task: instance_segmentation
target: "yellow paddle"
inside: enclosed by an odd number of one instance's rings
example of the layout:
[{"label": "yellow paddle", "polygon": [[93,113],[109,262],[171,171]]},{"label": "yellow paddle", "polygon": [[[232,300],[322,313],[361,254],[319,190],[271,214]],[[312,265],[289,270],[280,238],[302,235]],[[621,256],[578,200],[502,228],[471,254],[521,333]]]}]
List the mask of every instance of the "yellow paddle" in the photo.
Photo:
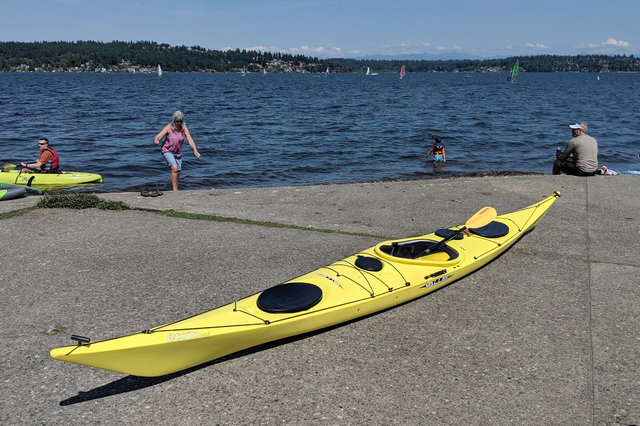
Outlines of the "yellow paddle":
[{"label": "yellow paddle", "polygon": [[487,225],[495,219],[497,215],[495,208],[487,206],[481,209],[470,218],[466,222],[464,226],[449,236],[427,248],[416,257],[424,256],[435,251],[446,244],[450,240],[454,238],[469,228],[479,228]]},{"label": "yellow paddle", "polygon": [[470,218],[469,218],[465,224],[465,227],[461,231],[467,228],[477,228],[488,225],[491,222],[497,217],[497,213],[495,208],[487,206],[483,208],[477,212]]}]

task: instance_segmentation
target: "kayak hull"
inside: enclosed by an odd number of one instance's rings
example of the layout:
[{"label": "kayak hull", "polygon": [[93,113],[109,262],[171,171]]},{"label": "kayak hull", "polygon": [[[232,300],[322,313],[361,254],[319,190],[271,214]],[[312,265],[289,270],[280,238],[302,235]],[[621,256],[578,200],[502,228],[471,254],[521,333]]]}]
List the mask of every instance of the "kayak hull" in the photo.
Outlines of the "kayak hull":
[{"label": "kayak hull", "polygon": [[102,182],[102,178],[99,174],[80,172],[68,171],[64,171],[57,173],[43,173],[39,172],[31,173],[21,173],[17,170],[0,171],[0,182],[21,185],[26,185],[39,187],[56,186],[70,186],[88,183],[97,183]]},{"label": "kayak hull", "polygon": [[22,197],[27,194],[26,188],[22,187],[2,188],[0,185],[0,201],[14,199]]},{"label": "kayak hull", "polygon": [[[55,359],[138,376],[158,376],[172,373],[205,363],[241,350],[288,337],[306,333],[349,321],[405,303],[430,293],[463,277],[492,261],[534,228],[544,216],[559,194],[555,194],[540,202],[521,210],[499,216],[494,221],[506,234],[499,236],[484,236],[473,233],[447,242],[445,251],[414,258],[403,253],[408,248],[422,247],[444,239],[435,233],[413,238],[385,241],[358,253],[259,293],[195,316],[138,333],[109,340],[54,349],[49,353]],[[281,300],[286,305],[283,312],[279,311]],[[275,294],[275,307],[269,298]]]},{"label": "kayak hull", "polygon": [[[0,182],[0,190],[21,190],[24,194],[39,195],[44,195],[43,191],[29,186],[12,184],[10,183],[4,183]],[[3,198],[6,199],[8,198]]]}]

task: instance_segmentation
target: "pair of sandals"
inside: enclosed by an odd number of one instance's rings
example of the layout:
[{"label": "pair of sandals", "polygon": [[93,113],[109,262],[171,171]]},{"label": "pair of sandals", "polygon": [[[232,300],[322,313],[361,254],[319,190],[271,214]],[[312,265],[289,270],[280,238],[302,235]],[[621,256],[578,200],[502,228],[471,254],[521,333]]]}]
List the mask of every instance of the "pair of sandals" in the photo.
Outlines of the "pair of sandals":
[{"label": "pair of sandals", "polygon": [[140,194],[141,196],[146,197],[155,197],[159,196],[163,194],[162,191],[161,191],[157,189],[143,189]]}]

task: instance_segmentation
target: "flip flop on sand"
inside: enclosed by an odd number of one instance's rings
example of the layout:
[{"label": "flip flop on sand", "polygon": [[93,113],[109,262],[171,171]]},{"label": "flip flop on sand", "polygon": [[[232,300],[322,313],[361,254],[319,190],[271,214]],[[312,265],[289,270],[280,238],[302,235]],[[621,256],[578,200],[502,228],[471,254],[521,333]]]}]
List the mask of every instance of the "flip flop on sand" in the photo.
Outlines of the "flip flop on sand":
[{"label": "flip flop on sand", "polygon": [[143,189],[140,194],[141,196],[146,197],[150,196],[151,195],[149,190],[147,189]]},{"label": "flip flop on sand", "polygon": [[162,193],[161,191],[157,189],[152,189],[154,190],[149,191],[149,196],[154,197],[156,197],[162,195]]}]

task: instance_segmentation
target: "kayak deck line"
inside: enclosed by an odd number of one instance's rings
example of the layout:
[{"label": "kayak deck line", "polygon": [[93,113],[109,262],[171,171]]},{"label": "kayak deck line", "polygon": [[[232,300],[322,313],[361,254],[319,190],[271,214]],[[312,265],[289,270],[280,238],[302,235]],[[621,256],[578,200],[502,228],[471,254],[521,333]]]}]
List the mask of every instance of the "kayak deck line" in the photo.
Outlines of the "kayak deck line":
[{"label": "kayak deck line", "polygon": [[[527,228],[529,221],[527,220],[524,225],[519,225],[512,219],[508,217],[503,219],[508,221],[514,225],[521,234],[523,229]],[[539,203],[532,206],[533,208],[531,213],[529,217],[529,220],[533,218],[538,208],[544,204],[546,200],[544,200]],[[520,239],[530,232],[532,232],[535,227],[535,223],[530,229],[520,235],[514,234],[510,239],[516,238]],[[486,237],[478,236],[479,237],[487,240],[499,247],[507,242],[502,242],[494,241],[490,238]],[[520,212],[528,210],[528,208],[524,208],[513,212],[514,213]],[[554,193],[555,198],[560,197],[559,190]],[[475,257],[476,260],[479,257]]]},{"label": "kayak deck line", "polygon": [[[85,341],[78,345],[51,349],[51,355],[54,359],[137,376],[161,376],[206,363],[230,354],[266,343],[334,326],[389,309],[427,295],[470,274],[499,257],[538,224],[560,194],[555,194],[526,208],[498,216],[494,213],[486,222],[466,221],[477,224],[481,228],[470,228],[458,238],[456,233],[464,227],[455,227],[416,237],[386,240],[374,246],[265,290],[199,314],[133,334],[93,343]],[[438,245],[438,250],[424,250]]]},{"label": "kayak deck line", "polygon": [[[342,274],[330,268],[342,260],[330,265],[319,268],[319,269],[331,269],[336,275],[336,279],[342,277],[346,278],[364,289],[370,296],[347,302],[341,305],[335,305],[322,309],[324,310],[347,305],[352,303],[356,303],[368,300],[371,298],[379,297],[386,293],[375,294],[372,287],[369,291],[354,279],[344,274]],[[237,308],[237,301],[234,301],[234,312],[240,312],[246,314],[259,320],[263,323],[267,325],[281,321],[287,320],[305,315],[304,311],[298,315],[289,317],[274,321],[265,319],[246,311]],[[192,328],[201,330],[210,329],[230,327],[255,326],[258,323],[248,323],[244,324],[238,324],[218,326],[211,326]],[[152,333],[160,331],[182,331],[186,329],[165,329],[166,325],[147,330],[142,333]],[[405,282],[404,285],[396,288],[391,287],[379,278],[374,276],[377,279],[384,285],[387,286],[389,292],[395,291],[411,285],[409,282]],[[351,267],[359,272],[369,272],[359,270],[355,265],[347,264]],[[338,266],[346,266],[344,265],[335,265]],[[315,311],[320,313],[321,310]],[[398,271],[401,276],[402,274]]]}]

